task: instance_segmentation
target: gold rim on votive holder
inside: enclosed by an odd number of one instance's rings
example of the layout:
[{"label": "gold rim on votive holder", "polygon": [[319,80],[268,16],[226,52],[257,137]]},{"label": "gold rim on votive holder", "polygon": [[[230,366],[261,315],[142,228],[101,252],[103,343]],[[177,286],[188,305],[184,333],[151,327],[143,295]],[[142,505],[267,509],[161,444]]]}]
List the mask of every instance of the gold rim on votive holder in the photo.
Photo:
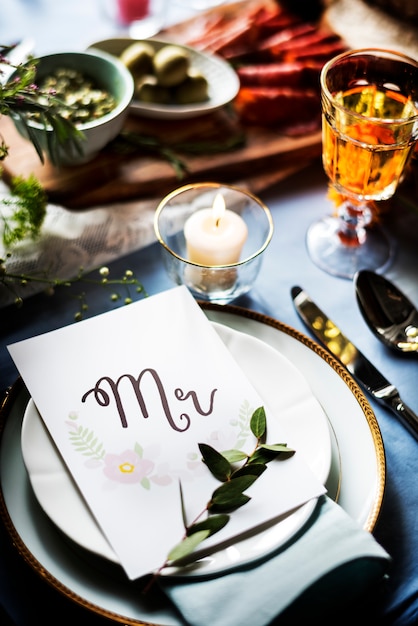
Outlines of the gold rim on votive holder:
[{"label": "gold rim on votive holder", "polygon": [[[176,284],[185,284],[196,298],[224,304],[230,302],[250,290],[260,268],[262,254],[268,246],[273,236],[274,226],[270,211],[263,201],[248,190],[233,185],[211,182],[190,183],[174,190],[162,199],[157,207],[154,219],[154,228],[157,239],[163,250],[163,258],[168,275]],[[248,228],[248,238],[243,247],[243,257],[232,263],[206,265],[187,258],[184,225],[189,217],[204,207],[208,208],[204,193],[211,191],[213,196],[225,189],[226,208],[241,216]],[[237,201],[232,205],[226,202],[231,198]],[[173,210],[169,220],[166,216],[169,209]],[[163,222],[164,212],[167,222]]]}]

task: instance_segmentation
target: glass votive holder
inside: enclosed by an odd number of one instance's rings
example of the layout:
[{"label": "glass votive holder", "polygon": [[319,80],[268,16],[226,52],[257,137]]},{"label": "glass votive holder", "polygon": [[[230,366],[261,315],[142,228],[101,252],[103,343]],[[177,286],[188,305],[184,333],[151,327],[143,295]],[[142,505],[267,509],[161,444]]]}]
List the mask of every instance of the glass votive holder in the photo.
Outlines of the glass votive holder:
[{"label": "glass votive holder", "polygon": [[273,234],[273,222],[270,211],[262,201],[251,193],[237,187],[219,183],[205,182],[185,185],[171,192],[160,202],[155,213],[154,226],[157,239],[162,247],[162,257],[167,273],[174,283],[186,285],[196,299],[223,304],[227,304],[250,290],[259,272],[263,254],[270,242]]}]

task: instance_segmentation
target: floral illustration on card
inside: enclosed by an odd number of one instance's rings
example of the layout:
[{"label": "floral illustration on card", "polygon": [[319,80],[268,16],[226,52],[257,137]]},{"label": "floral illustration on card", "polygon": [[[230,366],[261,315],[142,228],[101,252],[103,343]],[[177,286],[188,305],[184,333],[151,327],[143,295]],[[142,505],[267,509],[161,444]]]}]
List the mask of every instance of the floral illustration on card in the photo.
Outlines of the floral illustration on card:
[{"label": "floral illustration on card", "polygon": [[[107,452],[93,430],[77,423],[78,417],[77,412],[71,412],[66,423],[69,429],[69,437],[74,450],[86,457],[86,466],[91,469],[101,468],[105,477],[113,483],[126,484],[138,484],[145,489],[149,490],[153,485],[162,487],[170,484],[175,480],[190,481],[206,471],[200,455],[195,451],[187,453],[184,469],[170,467],[168,463],[158,460],[161,453],[161,447],[158,443],[144,447],[137,442],[130,448],[120,451]],[[239,410],[238,417],[229,419],[230,428],[225,431],[212,431],[208,437],[208,443],[218,450],[242,449],[251,433],[249,424],[252,410],[248,402],[244,401]]]}]

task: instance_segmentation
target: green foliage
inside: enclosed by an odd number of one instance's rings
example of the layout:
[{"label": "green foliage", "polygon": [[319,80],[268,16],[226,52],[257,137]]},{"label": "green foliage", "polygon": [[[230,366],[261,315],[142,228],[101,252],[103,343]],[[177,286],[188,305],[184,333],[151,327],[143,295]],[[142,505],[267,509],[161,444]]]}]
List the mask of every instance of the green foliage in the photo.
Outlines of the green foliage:
[{"label": "green foliage", "polygon": [[204,461],[209,468],[214,477],[220,481],[225,481],[229,479],[232,472],[232,468],[230,462],[223,455],[207,444],[201,443],[199,447]]},{"label": "green foliage", "polygon": [[[226,526],[230,519],[230,513],[243,506],[252,499],[245,492],[266,471],[268,463],[280,456],[287,458],[296,452],[283,443],[271,444],[266,444],[265,440],[267,429],[267,422],[264,407],[259,407],[252,414],[250,421],[250,428],[257,441],[253,451],[247,454],[240,450],[230,450],[220,453],[209,445],[204,443],[198,444],[204,462],[213,476],[222,484],[214,490],[204,510],[192,523],[188,524],[186,517],[184,500],[182,488],[180,482],[180,493],[182,514],[185,531],[183,538],[169,553],[166,561],[154,576],[153,580],[166,567],[177,564],[183,559],[190,556],[203,541]],[[206,514],[206,519],[199,519]],[[148,583],[146,590],[150,587]]]},{"label": "green foliage", "polygon": [[[0,83],[0,115],[5,115],[14,120],[20,120],[24,127],[28,137],[35,148],[42,163],[44,162],[44,156],[42,146],[36,134],[28,123],[29,119],[35,115],[38,123],[44,128],[48,155],[52,163],[56,165],[60,165],[59,147],[65,151],[81,153],[81,143],[84,139],[83,133],[70,121],[61,114],[62,107],[69,107],[52,93],[39,90],[36,84],[38,60],[30,59],[27,63],[16,66],[12,66],[16,73],[14,77],[7,79],[4,83]],[[0,152],[0,161],[8,155],[8,146],[1,139]],[[11,48],[0,47],[0,54],[2,61],[7,63],[7,57],[3,57]],[[56,132],[50,133],[45,131],[50,127]]]},{"label": "green foliage", "polygon": [[211,535],[220,530],[227,524],[229,520],[229,516],[225,514],[220,514],[218,515],[212,515],[208,517],[204,520],[196,523],[186,530],[188,535],[193,534],[202,530],[209,530]]},{"label": "green foliage", "polygon": [[[109,279],[109,269],[105,267],[98,268],[99,278],[94,278],[91,273],[86,275],[82,267],[74,278],[62,279],[49,276],[46,272],[22,273],[14,273],[7,268],[7,259],[12,255],[8,253],[5,259],[0,258],[0,286],[4,287],[14,295],[16,306],[23,306],[23,300],[17,291],[17,287],[24,287],[31,282],[42,284],[47,295],[53,295],[56,288],[61,287],[68,289],[81,283],[101,285],[110,292],[110,300],[114,302],[122,300],[126,306],[134,301],[132,290],[144,297],[149,296],[140,282],[129,269],[125,271],[122,278]],[[82,292],[75,295],[71,294],[76,300],[78,304],[78,309],[74,316],[75,321],[82,320],[89,308],[86,298],[86,293]],[[122,288],[126,294],[124,298],[115,288]]]},{"label": "green foliage", "polygon": [[177,561],[183,558],[195,550],[196,547],[205,539],[210,535],[209,529],[199,531],[183,538],[181,542],[172,548],[168,555],[167,560],[171,562]]},{"label": "green foliage", "polygon": [[264,407],[260,407],[255,410],[251,418],[250,425],[252,431],[255,436],[259,439],[265,436],[266,430],[266,417]]},{"label": "green foliage", "polygon": [[16,177],[11,180],[10,189],[12,196],[3,199],[3,205],[12,207],[12,214],[8,217],[2,215],[3,225],[3,231],[2,238],[3,244],[6,249],[26,238],[35,239],[39,236],[46,213],[47,201],[47,196],[41,185],[32,174],[26,179],[20,177]]}]

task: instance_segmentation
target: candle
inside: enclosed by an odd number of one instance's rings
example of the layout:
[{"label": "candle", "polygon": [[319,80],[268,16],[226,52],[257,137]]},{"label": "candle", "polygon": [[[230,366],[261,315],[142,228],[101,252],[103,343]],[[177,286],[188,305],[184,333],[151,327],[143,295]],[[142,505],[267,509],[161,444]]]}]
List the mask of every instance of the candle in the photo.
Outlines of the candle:
[{"label": "candle", "polygon": [[184,230],[188,258],[191,262],[210,267],[237,263],[248,234],[247,226],[241,216],[225,207],[225,200],[219,192],[215,197],[212,207],[200,209],[191,215],[185,223]]}]

